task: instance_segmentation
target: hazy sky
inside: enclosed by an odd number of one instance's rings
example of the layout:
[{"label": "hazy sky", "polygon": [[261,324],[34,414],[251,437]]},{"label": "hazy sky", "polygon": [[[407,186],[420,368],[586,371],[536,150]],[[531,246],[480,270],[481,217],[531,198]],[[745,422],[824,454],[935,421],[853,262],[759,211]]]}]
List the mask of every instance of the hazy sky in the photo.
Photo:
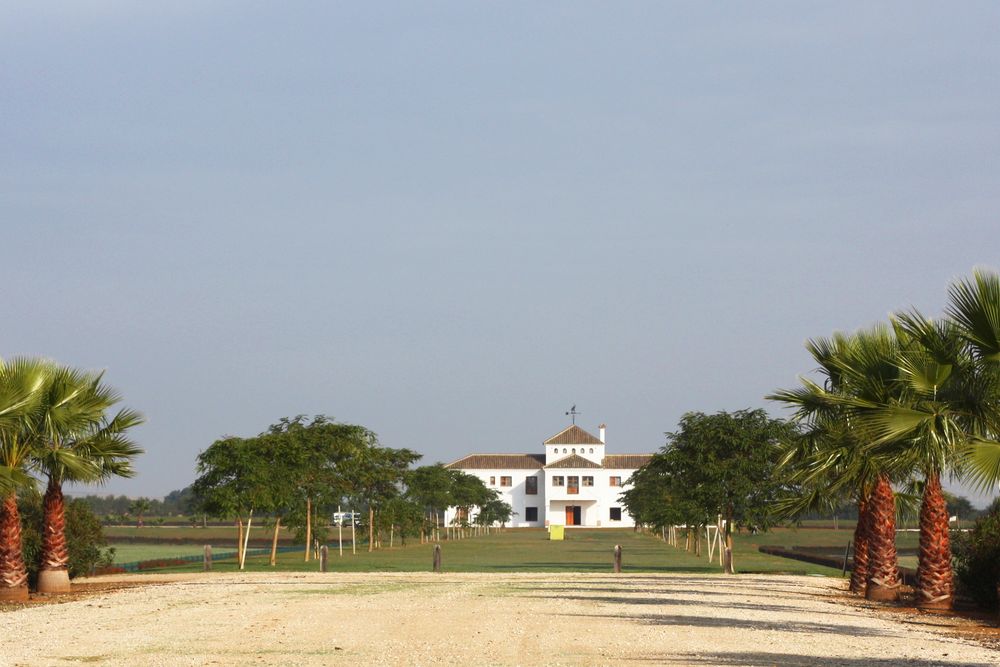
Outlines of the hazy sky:
[{"label": "hazy sky", "polygon": [[428,464],[475,452],[531,452],[569,422],[563,413],[576,403],[585,429],[607,421],[610,452],[654,452],[684,412],[768,407],[762,396],[813,369],[804,339],[865,326],[911,304],[938,315],[949,283],[979,266],[997,267],[1000,197],[1000,7],[995,3],[450,3],[92,2],[0,4],[0,287],[3,297],[0,356],[40,355],[98,370],[149,420],[135,435],[145,449],[136,479],[108,483],[106,492],[159,496],[193,481],[195,456],[222,434],[253,435],[285,415],[322,413],[376,430],[385,446],[415,448]]}]

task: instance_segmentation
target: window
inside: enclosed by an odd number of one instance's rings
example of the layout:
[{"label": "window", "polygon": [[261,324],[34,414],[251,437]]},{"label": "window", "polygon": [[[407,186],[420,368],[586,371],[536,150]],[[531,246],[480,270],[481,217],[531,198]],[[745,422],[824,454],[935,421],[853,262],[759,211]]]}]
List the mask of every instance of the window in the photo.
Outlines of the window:
[{"label": "window", "polygon": [[512,486],[512,478],[509,476],[500,476],[500,487],[508,487]]},{"label": "window", "polygon": [[610,507],[610,521],[621,521],[622,516],[621,515],[621,507]]},{"label": "window", "polygon": [[585,476],[582,478],[583,486],[586,487],[592,487],[594,484],[594,478],[591,476]]},{"label": "window", "polygon": [[564,486],[564,476],[552,476],[552,486],[556,487],[560,487]]},{"label": "window", "polygon": [[492,486],[495,486],[496,484],[496,477],[494,476],[490,476],[489,480],[489,484]]},{"label": "window", "polygon": [[594,453],[594,451],[592,447],[590,448],[589,449],[589,453],[592,454]]},{"label": "window", "polygon": [[622,486],[621,481],[621,476],[610,476],[609,481],[609,486],[614,487],[618,487]]},{"label": "window", "polygon": [[528,476],[525,480],[525,493],[528,495],[536,495],[538,492],[538,481],[537,476]]},{"label": "window", "polygon": [[525,507],[525,520],[530,522],[534,522],[538,521],[538,507]]},{"label": "window", "polygon": [[562,453],[566,454],[567,452],[567,448],[564,447],[562,451]]},{"label": "window", "polygon": [[576,448],[572,448],[571,452],[572,454],[576,454]]},{"label": "window", "polygon": [[567,494],[579,494],[579,476],[567,476]]}]

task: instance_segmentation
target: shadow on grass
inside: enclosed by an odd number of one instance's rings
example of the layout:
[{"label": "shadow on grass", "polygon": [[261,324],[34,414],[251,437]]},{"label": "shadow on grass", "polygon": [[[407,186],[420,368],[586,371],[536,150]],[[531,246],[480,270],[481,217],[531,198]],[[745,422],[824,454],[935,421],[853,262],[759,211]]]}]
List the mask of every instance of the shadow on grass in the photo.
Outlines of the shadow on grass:
[{"label": "shadow on grass", "polygon": [[[567,563],[563,561],[554,561],[550,562],[525,562],[506,565],[498,564],[484,564],[482,569],[500,571],[511,571],[524,573],[539,572],[596,572],[609,573],[612,569],[612,563]],[[718,572],[718,568],[699,566],[694,567],[686,566],[643,566],[633,571],[639,573],[643,572],[648,573],[660,572],[669,573],[707,573]]]}]

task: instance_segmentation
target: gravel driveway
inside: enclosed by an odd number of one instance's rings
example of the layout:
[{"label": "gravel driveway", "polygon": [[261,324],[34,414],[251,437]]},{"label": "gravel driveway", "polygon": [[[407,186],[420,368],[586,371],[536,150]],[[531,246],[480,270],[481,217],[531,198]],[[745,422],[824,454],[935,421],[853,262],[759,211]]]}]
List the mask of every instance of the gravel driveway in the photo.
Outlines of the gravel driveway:
[{"label": "gravel driveway", "polygon": [[[957,634],[965,621],[940,616],[888,614],[845,600],[842,580],[817,577],[740,575],[734,577],[643,574],[474,574],[352,573],[177,575],[169,583],[117,590],[60,604],[39,605],[0,614],[0,665],[326,665],[330,664],[585,665],[780,665],[785,666],[998,665],[1000,653]],[[168,577],[149,575],[146,580],[164,582]]]}]

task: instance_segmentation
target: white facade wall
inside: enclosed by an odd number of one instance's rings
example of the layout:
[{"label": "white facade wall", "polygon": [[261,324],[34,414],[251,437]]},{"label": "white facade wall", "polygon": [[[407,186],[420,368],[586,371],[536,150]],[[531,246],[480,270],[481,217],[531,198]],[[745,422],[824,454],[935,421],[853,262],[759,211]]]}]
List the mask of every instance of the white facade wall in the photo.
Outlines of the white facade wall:
[{"label": "white facade wall", "polygon": [[[634,521],[620,502],[619,496],[627,487],[611,485],[611,477],[618,477],[623,485],[634,469],[588,468],[572,469],[558,468],[540,468],[535,470],[523,469],[462,469],[466,473],[479,477],[487,487],[500,492],[500,499],[509,504],[515,514],[508,526],[516,527],[541,527],[549,525],[567,525],[566,506],[581,507],[580,525],[586,527],[634,527]],[[537,494],[530,495],[525,492],[525,479],[531,476],[538,478]],[[579,478],[577,492],[571,495],[565,481],[572,476]],[[453,521],[457,513],[456,508],[449,508],[444,515],[446,523]],[[530,506],[536,508],[538,520],[527,521],[527,510]],[[621,517],[618,521],[612,519],[612,508],[619,508]],[[583,486],[583,477],[593,477],[593,486]],[[553,486],[553,477],[560,477],[564,480],[562,486]],[[510,486],[501,485],[505,477],[510,477]]]},{"label": "white facade wall", "polygon": [[[545,515],[544,471],[540,468],[536,470],[524,469],[503,470],[497,469],[463,469],[463,472],[479,477],[487,487],[499,491],[500,499],[510,505],[514,514],[508,526],[517,527],[533,527],[544,526]],[[537,495],[526,494],[526,477],[537,476]],[[526,507],[536,507],[538,520],[530,522],[526,520]],[[448,508],[445,513],[445,522],[450,523],[457,515],[457,508]],[[504,477],[509,477],[511,482],[510,486],[501,486]],[[472,512],[474,517],[476,512],[474,508]]]}]

